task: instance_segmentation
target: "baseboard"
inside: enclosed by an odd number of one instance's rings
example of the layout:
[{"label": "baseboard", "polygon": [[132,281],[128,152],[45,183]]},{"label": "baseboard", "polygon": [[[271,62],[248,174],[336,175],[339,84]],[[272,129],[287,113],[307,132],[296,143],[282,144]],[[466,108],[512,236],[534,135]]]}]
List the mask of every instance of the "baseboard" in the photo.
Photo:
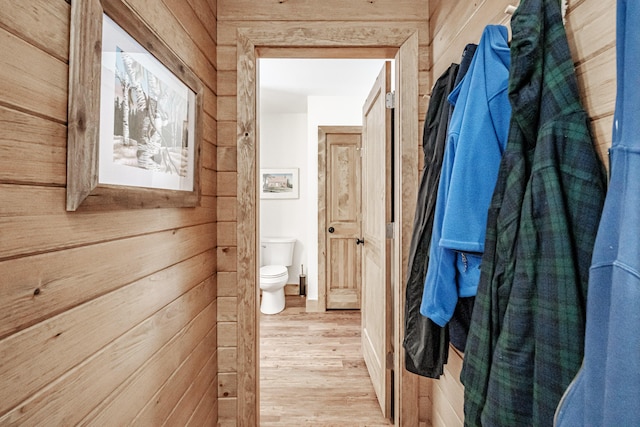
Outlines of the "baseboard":
[{"label": "baseboard", "polygon": [[319,306],[319,301],[316,299],[308,299],[307,297],[306,302],[306,312],[322,312],[325,310],[321,310]]}]

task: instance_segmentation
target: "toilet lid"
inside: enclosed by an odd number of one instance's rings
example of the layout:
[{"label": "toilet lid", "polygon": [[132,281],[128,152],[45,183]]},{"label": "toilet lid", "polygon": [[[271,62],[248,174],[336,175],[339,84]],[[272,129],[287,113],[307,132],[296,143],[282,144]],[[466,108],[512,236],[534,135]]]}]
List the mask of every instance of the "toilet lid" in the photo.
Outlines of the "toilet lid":
[{"label": "toilet lid", "polygon": [[267,265],[269,266],[264,266],[260,268],[260,276],[263,277],[267,278],[280,276],[288,272],[287,267],[286,267],[282,265]]}]

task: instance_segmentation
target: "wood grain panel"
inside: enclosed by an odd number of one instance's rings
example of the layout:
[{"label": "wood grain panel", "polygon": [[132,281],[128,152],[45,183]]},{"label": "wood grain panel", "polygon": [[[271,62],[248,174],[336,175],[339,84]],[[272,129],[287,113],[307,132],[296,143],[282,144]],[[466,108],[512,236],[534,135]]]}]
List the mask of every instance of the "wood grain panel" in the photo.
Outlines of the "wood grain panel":
[{"label": "wood grain panel", "polygon": [[[397,103],[404,108],[394,109],[394,119],[395,133],[398,137],[396,149],[398,153],[395,161],[395,185],[397,186],[394,210],[396,214],[394,229],[394,246],[391,264],[393,272],[393,285],[394,322],[394,365],[396,372],[394,379],[394,403],[399,413],[395,421],[400,425],[416,425],[420,419],[417,408],[419,391],[417,378],[404,368],[405,360],[401,344],[404,338],[405,291],[403,291],[407,273],[405,267],[408,260],[417,192],[418,172],[415,148],[420,139],[416,114],[422,118],[418,105],[418,65],[420,48],[418,35],[414,35],[402,45],[396,58],[396,67],[402,67],[403,73],[396,73],[396,83]],[[406,78],[410,75],[415,77]]]},{"label": "wood grain panel", "polygon": [[66,123],[67,115],[67,96],[68,66],[64,63],[3,29],[0,27],[0,102],[14,106],[23,111],[31,111],[38,115],[56,120],[60,123]]},{"label": "wood grain panel", "polygon": [[[103,426],[110,425],[130,425],[136,415],[172,375],[193,356],[205,359],[211,356],[211,352],[205,347],[215,345],[215,332],[210,326],[215,323],[215,302],[209,305],[131,376],[120,385],[82,420],[81,425]],[[195,378],[194,374],[184,377],[188,379]]]},{"label": "wood grain panel", "polygon": [[[52,424],[75,424],[81,420],[89,410],[98,404],[121,383],[131,375],[184,327],[192,321],[195,315],[207,306],[214,298],[215,290],[205,281],[146,320],[134,327],[81,364],[76,366],[52,383],[33,395],[0,418],[0,423],[11,423],[37,425]],[[64,399],[54,398],[60,391],[64,389]]]},{"label": "wood grain panel", "polygon": [[[19,391],[7,389],[0,389],[0,413],[4,412],[66,371],[102,347],[128,330],[131,324],[139,323],[210,276],[211,272],[209,261],[212,252],[205,253],[101,297],[26,330],[19,334],[11,335],[0,342],[0,351],[4,361],[0,369],[0,378],[4,384],[14,383]],[[187,274],[193,274],[188,280],[183,279]],[[56,354],[58,358],[51,358],[51,354]],[[94,331],[102,331],[98,335]]]},{"label": "wood grain panel", "polygon": [[224,71],[235,71],[237,68],[236,58],[236,54],[237,50],[235,45],[230,45],[226,46],[218,46],[218,56],[217,63],[219,72]]},{"label": "wood grain panel", "polygon": [[237,375],[234,373],[223,373],[219,374],[218,381],[218,397],[233,397],[237,396]]},{"label": "wood grain panel", "polygon": [[236,420],[237,406],[237,398],[233,397],[234,398],[218,398],[218,413],[219,417],[218,424],[219,427],[235,427],[237,424]]},{"label": "wood grain panel", "polygon": [[219,88],[218,95],[221,96],[236,96],[236,74],[235,70],[223,71],[218,71],[218,84]]},{"label": "wood grain panel", "polygon": [[236,212],[236,199],[233,197],[224,197],[220,196],[222,197],[218,197],[217,212],[217,217],[218,221],[235,221],[237,217]]},{"label": "wood grain panel", "polygon": [[431,426],[432,424],[433,401],[432,400],[434,381],[428,378],[420,377],[419,380],[419,420],[427,425]]},{"label": "wood grain panel", "polygon": [[45,184],[63,186],[66,182],[66,139],[67,129],[64,125],[38,117],[0,106],[0,127],[3,131],[0,135],[0,182],[11,183]]},{"label": "wood grain panel", "polygon": [[218,146],[232,147],[236,148],[237,136],[237,130],[235,121],[218,121],[218,129],[217,140],[216,142]]},{"label": "wood grain panel", "polygon": [[[429,45],[428,26],[427,21],[401,21],[364,22],[358,21],[308,22],[288,21],[280,22],[258,21],[218,21],[218,42],[220,46],[236,45],[236,33],[240,27],[245,36],[260,41],[259,46],[282,47],[292,46],[299,47],[373,47],[398,46],[417,30],[420,44],[425,46]],[[287,42],[292,37],[297,37],[296,44]],[[301,31],[302,26],[305,30]]]},{"label": "wood grain panel", "polygon": [[[590,59],[606,51],[614,49],[615,45],[616,11],[616,4],[615,0],[587,0],[580,2],[576,7],[571,6],[567,16],[567,34],[574,60],[579,63]],[[613,63],[611,68],[615,68]]]},{"label": "wood grain panel", "polygon": [[217,196],[236,196],[237,192],[236,186],[237,186],[237,172],[217,172]]},{"label": "wood grain panel", "polygon": [[218,272],[230,272],[237,271],[237,255],[238,251],[236,247],[218,247],[217,256]]},{"label": "wood grain panel", "polygon": [[207,336],[200,342],[196,348],[172,374],[166,382],[160,387],[139,412],[131,422],[132,425],[145,426],[160,426],[165,421],[184,395],[200,372],[215,359],[215,355],[208,346],[212,345],[212,341],[215,337],[215,333],[212,329]]},{"label": "wood grain panel", "polygon": [[237,326],[236,322],[217,322],[218,330],[218,336],[217,347],[235,347],[237,344],[237,332],[236,334]]},{"label": "wood grain panel", "polygon": [[[142,210],[133,217],[129,211],[114,211],[107,214],[91,212],[79,213],[69,213],[61,210],[64,205],[64,189],[26,186],[18,186],[0,185],[0,189],[6,202],[0,209],[6,216],[0,218],[0,226],[3,230],[4,237],[0,243],[0,259],[18,256],[35,252],[54,251],[126,237],[132,228],[136,230],[136,234],[153,233],[178,228],[200,225],[212,221],[214,210],[205,208],[194,208],[188,211],[167,209],[162,211]],[[96,231],[96,224],[103,224],[103,228]]]},{"label": "wood grain panel", "polygon": [[223,347],[218,349],[218,373],[224,373],[237,372],[237,348],[231,347]]},{"label": "wood grain panel", "polygon": [[19,0],[2,0],[2,13],[0,13],[0,26],[6,29],[29,43],[45,51],[63,62],[68,60],[69,50],[68,33],[70,9],[69,2],[62,0],[34,0],[27,2]]},{"label": "wood grain panel", "polygon": [[194,41],[184,28],[182,23],[175,17],[165,4],[156,0],[125,0],[134,10],[138,11],[143,18],[148,24],[163,40],[174,52],[180,58],[193,69],[205,85],[215,92],[217,79],[216,74],[216,70],[208,56],[195,46]]},{"label": "wood grain panel", "polygon": [[479,2],[457,2],[455,8],[444,16],[445,21],[439,26],[437,22],[431,22],[432,27],[441,28],[434,35],[432,44],[433,62],[433,72],[432,77],[436,78],[442,74],[451,63],[459,63],[464,47],[469,43],[478,43],[485,27],[489,24],[498,24],[506,18],[504,11],[510,0],[483,0]]},{"label": "wood grain panel", "polygon": [[226,147],[222,146],[217,148],[218,171],[237,171],[237,150],[233,147]]},{"label": "wood grain panel", "polygon": [[[216,24],[217,20],[215,15],[216,11],[212,6],[208,0],[186,0],[193,9],[195,13],[206,29],[214,43],[216,42],[217,34],[217,28]],[[215,62],[217,55],[214,55],[210,52],[205,51],[205,54],[209,55],[215,67]]]},{"label": "wood grain panel", "polygon": [[236,106],[237,100],[235,96],[218,96],[217,100],[218,110],[218,114],[217,119],[223,121],[230,121],[234,119],[236,115],[237,104]]},{"label": "wood grain panel", "polygon": [[[176,426],[186,426],[191,416],[195,414],[195,411],[201,399],[206,399],[210,402],[215,401],[216,397],[215,393],[217,385],[214,381],[216,375],[215,362],[215,358],[212,356],[203,367],[195,378],[194,382],[187,390],[177,405],[169,416],[162,425],[167,427]],[[213,387],[213,391],[209,390]]]},{"label": "wood grain panel", "polygon": [[217,301],[218,305],[218,313],[217,322],[236,322],[237,318],[237,297],[218,297]]},{"label": "wood grain panel", "polygon": [[616,88],[616,69],[615,65],[616,57],[616,53],[614,49],[610,49],[586,61],[582,62],[576,69],[576,73],[580,86],[582,99],[584,108],[588,111],[592,119],[596,119],[610,114],[615,110]]},{"label": "wood grain panel", "polygon": [[231,296],[235,297],[237,292],[237,274],[234,270],[233,272],[218,272],[218,297],[227,296]]},{"label": "wood grain panel", "polygon": [[[208,141],[204,140],[202,146],[201,167],[213,171],[217,170],[217,156],[216,154],[217,150],[216,146],[212,143]],[[215,142],[215,133],[213,133],[214,137]]]},{"label": "wood grain panel", "polygon": [[99,296],[179,262],[210,249],[213,232],[211,224],[137,237],[63,251],[44,254],[0,262],[0,277],[4,278],[0,285],[0,338],[89,300]]},{"label": "wood grain panel", "polygon": [[272,21],[283,20],[283,17],[293,17],[301,21],[339,21],[348,18],[352,20],[369,21],[391,21],[428,20],[428,0],[378,0],[374,2],[369,0],[354,0],[347,2],[339,0],[324,0],[322,7],[318,7],[318,3],[313,0],[299,0],[294,2],[279,0],[266,0],[258,2],[254,0],[219,0],[219,10],[218,17],[219,21],[243,19],[257,21]]},{"label": "wood grain panel", "polygon": [[[210,382],[208,387],[202,396],[198,404],[189,418],[185,425],[189,427],[193,426],[198,427],[207,425],[206,420],[208,415],[211,410],[211,406],[210,402],[216,401],[217,382],[214,377]],[[168,420],[167,425],[176,425],[174,424],[168,424],[172,420]],[[212,368],[210,372],[215,372]]]},{"label": "wood grain panel", "polygon": [[203,108],[206,113],[215,121],[217,117],[217,97],[216,93],[210,87],[204,86]]},{"label": "wood grain panel", "polygon": [[256,49],[261,58],[322,58],[365,59],[388,59],[393,57],[397,51],[397,47],[389,47],[385,48],[377,47],[347,47],[337,50],[332,48],[320,47],[260,47]]},{"label": "wood grain panel", "polygon": [[[193,41],[199,48],[204,55],[214,66],[216,54],[216,45],[211,35],[192,7],[191,2],[183,0],[162,0],[171,11],[178,21],[180,21],[191,37]],[[214,85],[211,89],[217,93],[216,82],[212,80],[211,84]]]},{"label": "wood grain panel", "polygon": [[219,246],[236,246],[237,242],[236,222],[217,222],[217,242]]},{"label": "wood grain panel", "polygon": [[201,196],[216,196],[217,192],[218,184],[218,173],[212,170],[208,169],[202,168],[200,172],[201,180]]},{"label": "wood grain panel", "polygon": [[[122,419],[129,420],[150,400],[169,376],[177,372],[186,386],[172,390],[177,399],[168,408],[170,412],[199,374],[206,360],[211,360],[206,372],[215,374],[217,363],[216,250],[216,186],[217,90],[215,26],[215,0],[166,1],[132,0],[127,2],[208,85],[203,102],[206,113],[204,153],[211,171],[209,197],[202,197],[202,208],[141,211],[65,213],[67,118],[69,67],[70,2],[66,0],[3,1],[0,10],[0,127],[4,131],[0,137],[0,214],[2,234],[0,241],[0,379],[0,424],[41,425],[74,425],[95,407],[95,411],[83,421],[87,424],[113,424]],[[216,383],[211,387],[202,388],[181,403],[192,422],[215,424],[218,408],[215,401]],[[181,369],[196,354],[192,351],[198,343],[200,350],[195,369]],[[209,330],[209,341],[200,339]],[[212,301],[206,314],[201,310]]]}]

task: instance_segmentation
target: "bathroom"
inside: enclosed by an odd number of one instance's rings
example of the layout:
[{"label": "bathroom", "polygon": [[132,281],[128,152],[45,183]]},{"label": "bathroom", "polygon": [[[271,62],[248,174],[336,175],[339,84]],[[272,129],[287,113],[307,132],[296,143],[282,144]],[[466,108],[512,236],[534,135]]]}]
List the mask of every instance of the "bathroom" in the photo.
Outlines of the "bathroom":
[{"label": "bathroom", "polygon": [[260,96],[259,119],[260,141],[260,156],[259,165],[261,172],[259,183],[263,183],[262,176],[267,173],[286,173],[293,178],[292,191],[273,195],[260,189],[260,237],[290,237],[295,239],[292,265],[288,267],[288,276],[285,288],[286,294],[298,294],[299,275],[304,272],[306,279],[307,311],[313,311],[314,303],[318,298],[317,270],[318,249],[318,126],[361,125],[363,103],[384,62],[382,59],[360,59],[356,60],[338,59],[260,59],[259,68]]}]

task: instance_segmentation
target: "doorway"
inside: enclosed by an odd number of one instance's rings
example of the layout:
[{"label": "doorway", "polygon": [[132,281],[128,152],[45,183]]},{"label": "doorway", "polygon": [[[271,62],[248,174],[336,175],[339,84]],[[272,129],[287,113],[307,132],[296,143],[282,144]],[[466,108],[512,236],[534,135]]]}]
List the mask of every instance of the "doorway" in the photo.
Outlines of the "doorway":
[{"label": "doorway", "polygon": [[[260,170],[279,168],[294,168],[298,172],[299,190],[293,198],[270,200],[260,193],[260,236],[290,236],[296,239],[294,262],[289,269],[289,284],[297,284],[303,265],[306,276],[308,311],[325,311],[321,263],[325,254],[322,248],[324,240],[317,231],[324,211],[324,199],[330,205],[334,200],[333,219],[340,222],[333,224],[336,238],[349,221],[353,222],[360,213],[360,207],[355,198],[356,170],[349,162],[359,158],[361,153],[345,135],[332,132],[328,135],[331,151],[326,162],[318,130],[328,127],[359,127],[362,122],[362,106],[385,60],[380,59],[346,59],[262,58],[258,58],[259,101],[258,131],[260,140],[258,148]],[[320,183],[327,165],[337,172],[334,192],[327,197]],[[354,239],[335,244],[341,251],[334,251],[334,255],[339,257],[354,250],[358,230],[351,233]],[[354,297],[346,294],[338,297],[344,302]],[[356,308],[342,304],[331,308]],[[335,292],[343,292],[341,286]]]},{"label": "doorway", "polygon": [[[259,425],[258,378],[259,361],[258,354],[258,326],[257,321],[259,300],[258,271],[259,238],[258,231],[259,207],[257,201],[257,147],[256,96],[257,90],[256,57],[280,57],[284,54],[293,57],[329,57],[348,52],[350,57],[394,58],[398,67],[396,76],[397,104],[395,115],[395,133],[398,137],[394,158],[394,172],[397,185],[394,201],[397,219],[392,228],[395,236],[392,260],[393,270],[392,275],[394,298],[394,348],[401,349],[404,297],[400,290],[404,280],[401,265],[406,265],[410,241],[417,186],[418,108],[418,43],[417,30],[388,28],[374,31],[367,28],[332,27],[304,28],[278,30],[259,28],[238,29],[237,38],[237,149],[238,159],[237,216],[238,244],[237,248],[238,318],[238,378],[237,425],[242,426]],[[393,365],[397,373],[395,377],[396,425],[416,419],[417,393],[403,393],[403,382],[411,383],[412,379],[404,376],[399,350],[393,354]]]},{"label": "doorway", "polygon": [[[311,302],[324,302],[324,289],[319,292],[320,266],[327,265],[330,278],[327,282],[327,309],[360,309],[360,255],[362,244],[355,243],[360,235],[360,167],[363,109],[382,69],[390,71],[390,63],[379,59],[259,59],[259,169],[295,168],[299,171],[300,191],[297,197],[286,200],[267,200],[260,192],[260,236],[293,236],[296,240],[296,258],[308,266]],[[260,391],[261,415],[265,420],[274,420],[274,414],[265,403],[281,408],[277,419],[293,423],[301,410],[293,402],[304,400],[309,393],[318,393],[314,402],[321,402],[320,396],[337,396],[345,392],[336,376],[339,371],[346,383],[348,377],[363,379],[367,374],[361,349],[359,364],[354,354],[360,347],[360,332],[343,337],[326,347],[326,336],[316,334],[321,325],[349,318],[361,326],[359,312],[325,313],[323,307],[312,306],[305,316],[293,315],[299,311],[300,298],[292,296],[287,299],[284,311],[272,316],[261,315],[259,323],[260,345]],[[314,231],[316,219],[320,225],[325,210],[335,233],[330,233],[326,254],[321,247],[326,234],[322,238]],[[289,393],[278,393],[277,390],[295,390],[300,383],[307,384],[308,391],[299,390],[299,398],[288,399]],[[289,267],[289,284],[298,277],[300,261]],[[323,369],[328,360],[341,356],[348,365],[329,363],[334,369]],[[346,414],[356,414],[344,405],[342,414],[333,413],[335,421]],[[364,381],[362,393],[375,395],[370,383]],[[374,407],[371,416],[384,419],[383,412]],[[327,192],[317,181],[324,175],[329,188]],[[311,256],[305,256],[307,248],[319,248]],[[297,360],[299,354],[303,354],[304,370]],[[280,326],[282,332],[273,334],[274,324]],[[319,208],[325,195],[327,209]],[[325,330],[328,335],[337,336],[337,331]],[[303,339],[290,339],[302,332]],[[303,407],[315,408],[310,402]],[[331,260],[324,264],[325,255]],[[319,141],[319,134],[326,137]],[[322,123],[334,126],[318,126]]]}]

